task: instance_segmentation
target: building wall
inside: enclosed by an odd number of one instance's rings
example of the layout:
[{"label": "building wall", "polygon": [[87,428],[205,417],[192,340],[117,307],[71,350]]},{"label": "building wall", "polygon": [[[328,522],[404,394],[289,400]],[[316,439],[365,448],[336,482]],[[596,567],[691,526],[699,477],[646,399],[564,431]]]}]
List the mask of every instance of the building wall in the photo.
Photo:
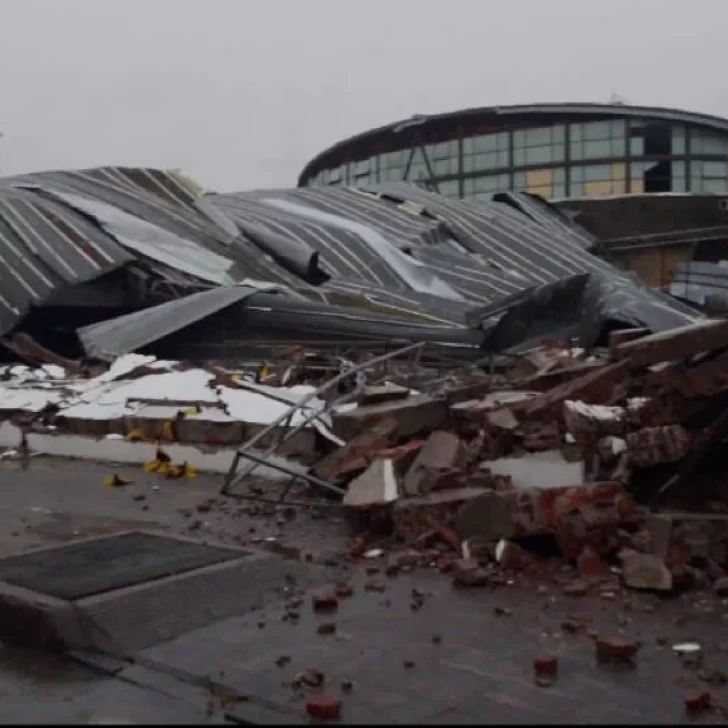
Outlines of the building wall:
[{"label": "building wall", "polygon": [[675,192],[725,194],[728,190],[728,135],[698,124],[669,122],[653,118],[611,118],[583,120],[563,119],[557,123],[521,125],[511,123],[509,128],[478,128],[474,122],[462,123],[454,127],[448,138],[429,143],[413,133],[407,147],[365,156],[372,152],[356,153],[359,158],[319,172],[307,185],[352,185],[405,180],[430,182],[444,195],[452,198],[487,199],[496,191],[525,190],[550,199],[599,196],[630,193]]}]

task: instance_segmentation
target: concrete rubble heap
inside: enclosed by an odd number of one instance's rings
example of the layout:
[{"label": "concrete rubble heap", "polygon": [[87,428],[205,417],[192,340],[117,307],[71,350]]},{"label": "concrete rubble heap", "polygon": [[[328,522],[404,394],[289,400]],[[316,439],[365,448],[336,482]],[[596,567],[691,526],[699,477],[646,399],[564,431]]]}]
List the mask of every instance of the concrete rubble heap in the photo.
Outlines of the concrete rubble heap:
[{"label": "concrete rubble heap", "polygon": [[37,453],[159,465],[162,449],[172,461],[229,474],[228,487],[240,466],[235,453],[249,457],[262,477],[306,480],[316,496],[339,499],[356,537],[350,551],[355,558],[374,548],[406,552],[407,560],[452,571],[457,584],[488,584],[510,571],[537,572],[570,561],[590,583],[620,575],[627,587],[671,592],[697,582],[723,588],[728,567],[728,501],[721,490],[727,466],[720,445],[728,428],[725,406],[728,390],[728,321],[712,320],[654,335],[643,329],[612,331],[607,348],[589,353],[555,341],[506,360],[512,363],[487,374],[477,364],[429,368],[392,355],[385,368],[366,364],[349,370],[333,355],[290,350],[278,360],[233,370],[211,362],[198,366],[137,355],[121,356],[109,369],[45,363],[42,367],[6,366],[0,374],[0,439],[10,454]]},{"label": "concrete rubble heap", "polygon": [[332,430],[347,443],[325,459],[340,466],[325,470],[328,479],[349,484],[343,505],[357,536],[351,551],[355,557],[377,544],[396,543],[419,555],[419,562],[453,572],[457,584],[482,584],[502,577],[504,571],[540,571],[568,559],[588,581],[613,578],[618,573],[627,587],[669,592],[697,583],[721,588],[728,568],[728,501],[721,489],[728,466],[720,446],[728,427],[724,412],[728,390],[728,320],[702,323],[651,336],[646,330],[614,331],[602,358],[563,346],[549,345],[521,357],[507,372],[426,394],[418,392],[334,413]]}]

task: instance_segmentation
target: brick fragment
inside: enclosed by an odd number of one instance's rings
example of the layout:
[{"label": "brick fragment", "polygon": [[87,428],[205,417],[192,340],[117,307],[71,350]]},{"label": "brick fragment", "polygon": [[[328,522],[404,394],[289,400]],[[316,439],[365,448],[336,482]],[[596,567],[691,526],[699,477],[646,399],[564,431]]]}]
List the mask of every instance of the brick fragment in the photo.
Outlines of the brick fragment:
[{"label": "brick fragment", "polygon": [[588,585],[584,581],[576,580],[563,587],[563,593],[568,596],[573,597],[583,597],[588,593],[589,589]]},{"label": "brick fragment", "polygon": [[653,364],[687,358],[698,352],[712,350],[728,346],[728,321],[721,320],[710,320],[647,336],[631,341],[620,343],[614,347],[616,358],[620,360],[629,359],[633,367],[644,367]]},{"label": "brick fragment", "polygon": [[372,592],[384,592],[387,588],[386,583],[379,579],[371,579],[367,580],[364,586],[365,591]]},{"label": "brick fragment", "polygon": [[327,611],[335,611],[338,607],[337,590],[333,589],[330,587],[322,587],[314,592],[312,595],[312,603],[314,611],[320,612]]},{"label": "brick fragment", "polygon": [[630,588],[666,591],[670,591],[673,587],[673,575],[661,558],[652,554],[646,554],[633,551],[626,551],[621,554],[622,566],[622,574],[625,582]]},{"label": "brick fragment", "polygon": [[586,546],[580,555],[577,560],[577,565],[580,576],[584,579],[600,579],[608,573],[607,567],[593,548]]},{"label": "brick fragment", "polygon": [[710,709],[713,703],[712,695],[706,691],[695,691],[688,693],[685,697],[685,705],[688,712],[694,714],[702,713]]},{"label": "brick fragment", "polygon": [[541,656],[534,659],[533,663],[536,682],[539,685],[545,687],[551,685],[558,675],[558,668],[559,664],[557,658],[552,656]]},{"label": "brick fragment", "polygon": [[342,704],[339,700],[326,696],[320,696],[309,699],[306,706],[307,713],[312,717],[321,720],[335,720],[340,717]]},{"label": "brick fragment", "polygon": [[454,562],[452,567],[453,579],[453,583],[458,586],[473,587],[486,586],[490,581],[490,576],[486,570],[480,567],[479,562],[474,559],[459,559]]},{"label": "brick fragment", "polygon": [[715,581],[713,585],[713,591],[718,595],[722,597],[728,596],[728,577],[722,577]]},{"label": "brick fragment", "polygon": [[326,481],[331,481],[349,473],[366,468],[376,454],[383,449],[387,448],[391,437],[397,428],[397,420],[386,417],[372,423],[371,428],[363,432],[353,439],[321,460],[312,471],[315,476]]},{"label": "brick fragment", "polygon": [[600,637],[595,640],[596,657],[601,662],[632,662],[636,656],[638,651],[638,643],[618,638]]},{"label": "brick fragment", "polygon": [[347,598],[352,596],[354,592],[353,587],[351,584],[345,581],[339,581],[334,585],[334,589],[335,597],[342,598]]},{"label": "brick fragment", "polygon": [[352,439],[368,429],[375,423],[384,418],[393,418],[397,423],[396,435],[402,438],[411,437],[423,432],[431,432],[443,426],[447,421],[449,414],[447,402],[443,399],[434,399],[425,395],[408,398],[404,400],[360,407],[343,412],[336,412],[332,417],[332,427],[334,434],[347,441]]}]

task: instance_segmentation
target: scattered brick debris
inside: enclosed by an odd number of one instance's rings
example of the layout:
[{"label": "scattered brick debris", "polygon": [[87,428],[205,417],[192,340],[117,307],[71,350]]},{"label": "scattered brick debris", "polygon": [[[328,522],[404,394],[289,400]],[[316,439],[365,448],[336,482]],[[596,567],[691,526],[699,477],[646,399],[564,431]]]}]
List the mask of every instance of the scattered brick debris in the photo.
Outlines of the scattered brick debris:
[{"label": "scattered brick debris", "polygon": [[327,696],[319,696],[307,700],[306,709],[308,715],[319,720],[336,720],[340,718],[342,705],[340,701]]}]

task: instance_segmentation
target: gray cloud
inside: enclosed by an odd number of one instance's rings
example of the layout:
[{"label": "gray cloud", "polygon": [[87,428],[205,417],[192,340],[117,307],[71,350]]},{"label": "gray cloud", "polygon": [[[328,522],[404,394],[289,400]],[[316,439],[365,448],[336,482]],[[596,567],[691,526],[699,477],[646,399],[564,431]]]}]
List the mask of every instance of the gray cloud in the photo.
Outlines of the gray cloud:
[{"label": "gray cloud", "polygon": [[180,167],[203,184],[221,190],[293,185],[305,162],[333,142],[367,128],[410,116],[471,106],[546,101],[607,101],[614,90],[634,104],[674,106],[728,117],[728,90],[721,80],[728,61],[728,4],[723,0],[609,0],[509,0],[367,0],[131,0],[0,0],[0,131],[4,131],[0,161],[4,174],[110,164]]}]

